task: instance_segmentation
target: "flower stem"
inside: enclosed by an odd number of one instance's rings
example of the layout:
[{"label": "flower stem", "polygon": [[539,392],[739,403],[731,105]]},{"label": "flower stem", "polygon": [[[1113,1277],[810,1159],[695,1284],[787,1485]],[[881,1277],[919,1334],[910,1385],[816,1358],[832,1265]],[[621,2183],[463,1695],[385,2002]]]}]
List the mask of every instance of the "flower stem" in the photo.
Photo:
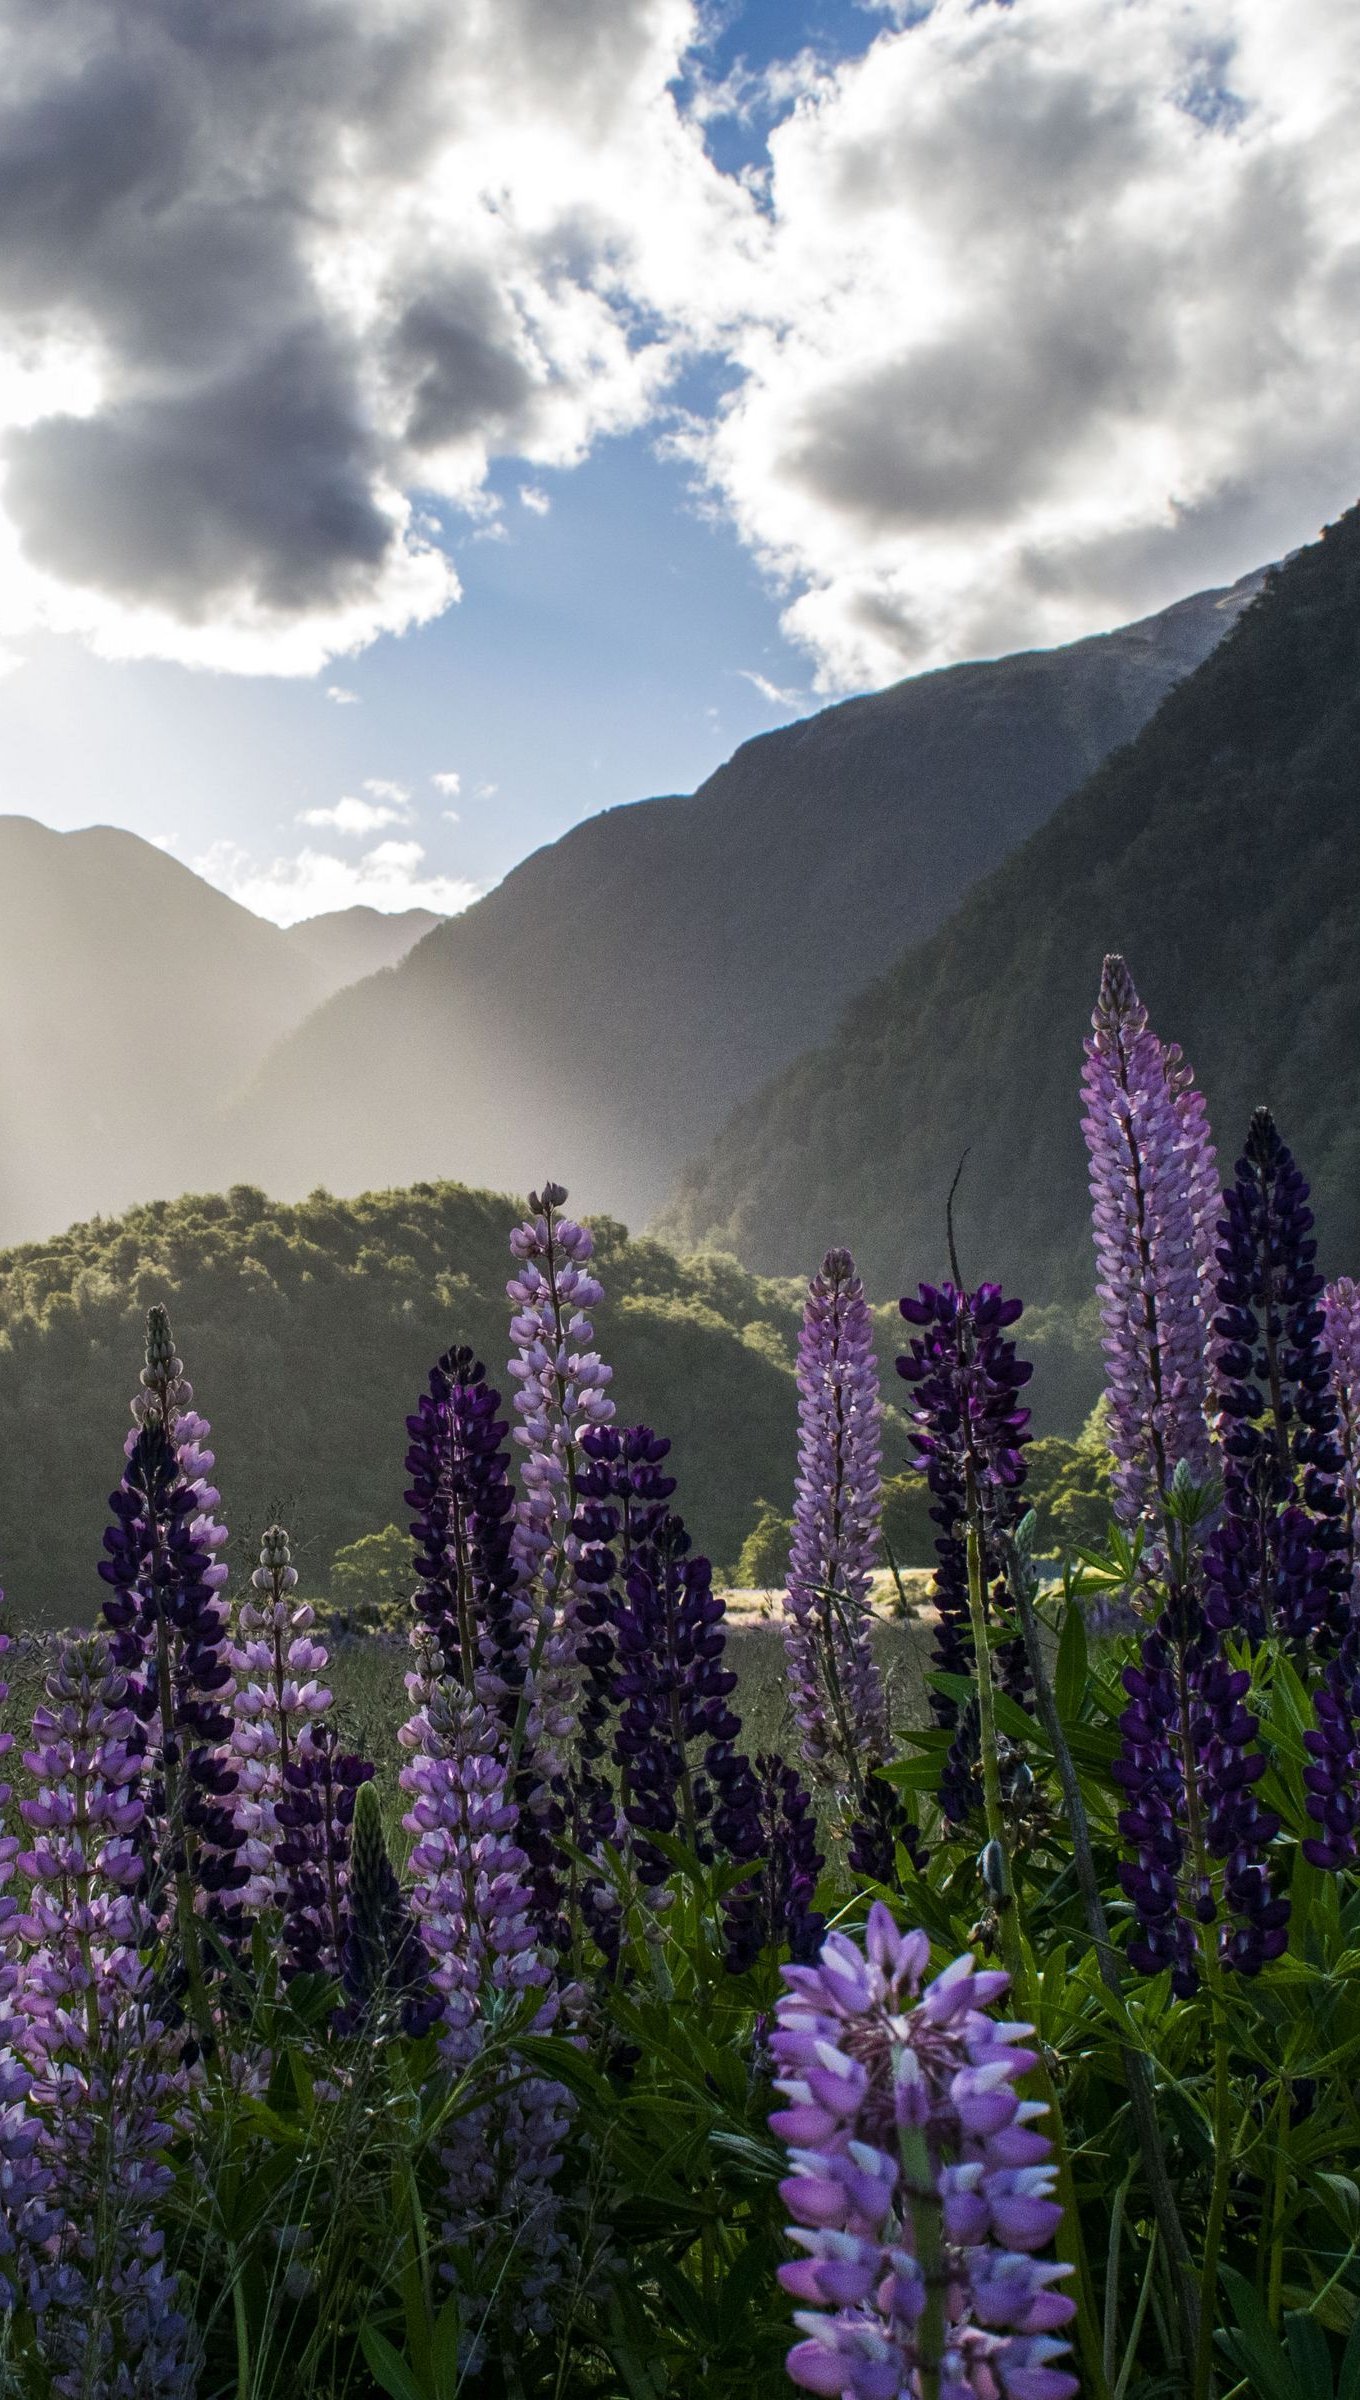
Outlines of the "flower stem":
[{"label": "flower stem", "polygon": [[1205,1979],[1213,2014],[1214,2089],[1213,2108],[1213,2174],[1205,2238],[1200,2290],[1200,2319],[1193,2400],[1211,2400],[1213,2385],[1213,2339],[1218,2287],[1219,2259],[1226,2216],[1231,2163],[1230,2120],[1231,2106],[1227,2020],[1217,1959],[1212,1956],[1212,1941],[1206,1940]]}]

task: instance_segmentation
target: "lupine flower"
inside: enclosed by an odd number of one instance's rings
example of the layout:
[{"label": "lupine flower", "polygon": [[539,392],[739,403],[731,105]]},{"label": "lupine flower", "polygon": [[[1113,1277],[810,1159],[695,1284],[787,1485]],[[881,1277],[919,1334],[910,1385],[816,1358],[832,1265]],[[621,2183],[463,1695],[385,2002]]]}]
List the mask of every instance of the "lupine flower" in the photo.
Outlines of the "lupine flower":
[{"label": "lupine flower", "polygon": [[[124,1673],[146,1763],[143,1781],[144,1837],[152,1870],[174,1894],[182,1929],[186,1914],[200,1908],[220,1941],[238,1946],[246,1932],[242,1894],[251,1870],[240,1854],[247,1836],[234,1820],[239,1771],[230,1750],[232,1671],[226,1567],[216,1556],[227,1536],[215,1513],[221,1497],[207,1479],[215,1461],[205,1446],[209,1428],[196,1411],[163,1307],[148,1311],[146,1354],[122,1483],[109,1502],[115,1521],[106,1533],[99,1574],[112,1587],[102,1606],[115,1664]],[[163,1700],[169,1694],[170,1722],[164,1719]]]},{"label": "lupine flower", "polygon": [[370,1779],[355,1791],[345,1906],[345,1930],[340,1961],[346,1999],[339,2022],[340,2031],[371,2038],[382,2033],[394,2016],[408,2037],[427,2032],[441,2015],[442,2003],[430,1986],[430,1963],[410,1907],[391,1864],[384,1839],[377,1789]]},{"label": "lupine flower", "polygon": [[1312,1692],[1316,1726],[1302,1735],[1311,1760],[1304,1772],[1307,1811],[1319,1830],[1302,1841],[1301,1849],[1312,1864],[1330,1872],[1354,1867],[1360,1854],[1360,1633],[1354,1627],[1347,1634],[1336,1657],[1326,1667],[1321,1684]]},{"label": "lupine flower", "polygon": [[799,1444],[793,1538],[785,1601],[784,1637],[790,1693],[805,1760],[814,1780],[857,1792],[867,1766],[890,1755],[887,1703],[869,1639],[869,1591],[881,1544],[881,1409],[870,1312],[849,1251],[832,1249],[809,1285],[798,1352]]},{"label": "lupine flower", "polygon": [[127,1680],[113,1665],[103,1639],[66,1643],[34,1719],[34,1744],[25,1761],[39,1788],[20,1808],[34,1842],[20,1863],[32,1886],[20,1928],[29,1949],[23,1980],[24,2041],[38,2158],[47,2171],[46,2201],[60,2214],[32,2295],[53,2390],[67,2400],[124,2392],[171,2400],[191,2392],[195,2379],[194,2345],[168,2270],[154,2213],[172,2178],[162,2159],[180,2086],[168,2070],[164,2029],[155,2016],[150,1969],[141,1955],[151,1929],[142,1899],[140,1753]]},{"label": "lupine flower", "polygon": [[734,1973],[746,1972],[766,1948],[787,1946],[793,1961],[808,1961],[816,1955],[825,1933],[825,1919],[814,1906],[818,1880],[826,1859],[818,1846],[817,1821],[811,1798],[800,1782],[796,1770],[775,1754],[761,1753],[753,1761],[763,1863],[758,1873],[729,1892],[723,1907],[727,1967]]},{"label": "lupine flower", "polygon": [[1360,1289],[1350,1278],[1341,1278],[1326,1287],[1323,1296],[1326,1341],[1331,1357],[1331,1388],[1337,1415],[1335,1433],[1342,1460],[1342,1483],[1347,1551],[1351,1568],[1351,1607],[1354,1615],[1360,1607]]},{"label": "lupine flower", "polygon": [[[1219,1634],[1205,1622],[1193,1594],[1176,1593],[1142,1645],[1139,1661],[1122,1672],[1129,1703],[1120,1720],[1124,1744],[1111,1772],[1126,1798],[1117,1823],[1135,1855],[1120,1865],[1119,1878],[1139,1921],[1129,1945],[1129,1961],[1144,1974],[1170,1968],[1175,1993],[1188,1998],[1199,1981],[1198,1923],[1224,1964],[1252,1976],[1287,1947],[1288,1902],[1271,1891],[1266,1855],[1281,1820],[1260,1804],[1255,1789],[1267,1763],[1255,1746],[1256,1721],[1244,1705],[1251,1674],[1227,1664]],[[1189,1737],[1194,1794],[1187,1791],[1183,1742]],[[1191,1824],[1191,1797],[1198,1813],[1198,1839]]]},{"label": "lupine flower", "polygon": [[601,1768],[607,1754],[607,1728],[618,1703],[615,1619],[619,1590],[639,1552],[651,1555],[676,1479],[662,1469],[671,1444],[644,1425],[625,1429],[605,1425],[582,1436],[575,1521],[578,1642],[577,1655],[582,1677],[575,1782],[580,1801],[576,1814],[579,1830],[596,1839],[620,1839],[620,1823],[612,1786]]},{"label": "lupine flower", "polygon": [[[670,1863],[646,1836],[658,1832],[686,1839],[701,1858],[712,1858],[717,1846],[736,1858],[759,1856],[761,1844],[758,1797],[747,1759],[734,1748],[742,1726],[728,1704],[737,1677],[725,1664],[725,1608],[713,1589],[710,1561],[693,1553],[681,1519],[667,1515],[650,1541],[635,1546],[623,1597],[616,1605],[614,1628],[618,1659],[614,1688],[620,1711],[614,1745],[624,1817],[634,1833],[634,1860],[643,1885],[655,1887],[666,1881]],[[703,1743],[701,1765],[691,1753]]]},{"label": "lupine flower", "polygon": [[315,1720],[283,1769],[274,1811],[277,1827],[274,1855],[283,1886],[283,1973],[289,1978],[301,1972],[339,1975],[346,1937],[346,1906],[351,1828],[358,1789],[375,1774],[372,1764],[351,1753],[341,1752],[333,1725]]},{"label": "lupine flower", "polygon": [[[52,2205],[50,2167],[39,2149],[39,2124],[28,2107],[32,2078],[25,2054],[27,2029],[18,1952],[19,1901],[9,1890],[20,1844],[7,1828],[12,1786],[0,1781],[0,2315],[15,2308],[23,2295],[42,2296],[41,2271],[49,2244],[60,2227],[60,2210]],[[13,1735],[0,1728],[0,1759],[12,1749]],[[0,1657],[12,1647],[9,1634],[0,1632]],[[9,1698],[9,1683],[0,1677],[0,1703]]]},{"label": "lupine flower", "polygon": [[[415,1711],[398,1736],[408,1755],[400,1779],[412,1802],[404,1823],[414,1838],[412,1903],[431,1962],[431,1981],[442,2005],[441,2055],[455,2075],[472,2072],[505,2021],[528,2010],[530,2031],[548,2031],[559,2006],[550,1965],[535,1941],[523,1853],[514,1838],[516,1819],[496,1719],[464,1687],[442,1676],[439,1654],[427,1649],[406,1680]],[[457,2253],[457,2277],[466,2299],[485,2307],[501,2273],[508,2273],[521,2315],[540,2323],[543,2295],[557,2275],[561,2236],[553,2187],[568,2119],[567,2094],[553,2082],[517,2075],[510,2061],[505,2072],[492,2073],[488,2099],[457,2117],[443,2161],[447,2175],[445,2241]]]},{"label": "lupine flower", "polygon": [[1071,2400],[1077,2381],[1056,2363],[1069,2347],[1058,2335],[1076,2310],[1056,2287],[1068,2268],[1039,2258],[1061,2221],[1048,2140],[1034,2128],[1044,2105],[1021,2100],[1015,2085],[1036,2062],[1027,2024],[998,2023],[985,2013],[1009,1981],[962,1956],[922,1988],[930,1951],[924,1933],[899,1934],[887,1908],[873,1904],[863,1953],[847,1935],[832,1934],[815,1966],[788,1966],[771,2045],[786,2106],[771,2117],[772,2129],[789,2144],[793,2173],[779,2189],[795,2220],[789,2235],[806,2256],[779,2271],[782,2286],[806,2305],[794,2317],[803,2338],[788,2355],[789,2376],[802,2390],[863,2400],[894,2400],[934,2383],[945,2400]]},{"label": "lupine flower", "polygon": [[1108,1438],[1115,1462],[1113,1481],[1115,1513],[1126,1527],[1159,1528],[1175,1468],[1183,1459],[1199,1486],[1210,1478],[1205,1364],[1210,1232],[1215,1166],[1203,1105],[1180,1053],[1158,1041],[1122,957],[1106,958],[1082,1078],[1102,1328],[1109,1394]]},{"label": "lupine flower", "polygon": [[532,1691],[527,1730],[544,1777],[560,1781],[576,1723],[578,1695],[575,1553],[576,1479],[584,1433],[612,1421],[614,1407],[605,1390],[613,1372],[589,1346],[593,1330],[586,1312],[603,1297],[602,1287],[587,1270],[594,1244],[588,1229],[556,1213],[567,1197],[564,1187],[548,1182],[541,1195],[530,1193],[531,1216],[509,1238],[519,1269],[506,1288],[515,1310],[510,1329],[518,1350],[508,1370],[517,1383],[515,1439],[526,1449],[521,1471],[524,1493],[517,1512],[513,1550],[535,1612],[530,1638]]},{"label": "lupine flower", "polygon": [[406,1463],[412,1482],[405,1496],[411,1509],[417,1585],[412,1604],[419,1624],[454,1673],[513,1724],[525,1670],[520,1573],[514,1557],[514,1502],[500,1392],[487,1383],[485,1366],[465,1344],[449,1349],[430,1372],[427,1390],[407,1424],[410,1441]]},{"label": "lupine flower", "polygon": [[[1020,1300],[1006,1300],[999,1286],[984,1283],[973,1293],[921,1284],[918,1297],[904,1297],[899,1305],[906,1323],[919,1328],[897,1370],[911,1387],[911,1439],[932,1495],[931,1517],[938,1527],[933,1593],[938,1616],[932,1659],[940,1673],[968,1676],[975,1668],[968,1585],[967,1537],[970,1496],[978,1517],[984,1591],[989,1619],[1003,1612],[1006,1597],[1004,1539],[1020,1517],[1029,1412],[1017,1399],[1033,1370],[1004,1335],[1023,1313]],[[976,1805],[972,1770],[977,1748],[977,1717],[943,1693],[931,1692],[931,1708],[937,1724],[956,1731],[940,1790],[941,1809],[952,1822],[964,1822]],[[994,1660],[1007,1695],[1022,1703],[1029,1688],[1023,1641],[1016,1637],[999,1645]]]},{"label": "lupine flower", "polygon": [[285,1879],[277,1859],[279,1832],[276,1810],[290,1765],[307,1746],[310,1729],[332,1704],[331,1690],[319,1680],[328,1665],[328,1652],[313,1634],[315,1611],[291,1597],[298,1581],[284,1527],[268,1527],[251,1581],[253,1596],[242,1603],[237,1618],[238,1638],[231,1655],[237,1678],[232,1748],[239,1765],[235,1819],[247,1838],[240,1854],[252,1873],[243,1899],[254,1912],[280,1897]]},{"label": "lupine flower", "polygon": [[1351,1572],[1337,1410],[1306,1183],[1266,1109],[1256,1111],[1232,1186],[1224,1194],[1220,1232],[1213,1403],[1218,1415],[1224,1466],[1223,1512],[1206,1552],[1206,1610],[1211,1622],[1259,1641],[1269,1632],[1335,1649],[1348,1627]]}]

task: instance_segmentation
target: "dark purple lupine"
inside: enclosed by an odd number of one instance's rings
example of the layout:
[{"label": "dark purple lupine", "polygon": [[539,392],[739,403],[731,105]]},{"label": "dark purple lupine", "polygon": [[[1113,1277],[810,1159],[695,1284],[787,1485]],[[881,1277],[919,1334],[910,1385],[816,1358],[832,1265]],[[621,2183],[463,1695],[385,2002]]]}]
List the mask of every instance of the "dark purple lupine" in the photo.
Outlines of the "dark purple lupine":
[{"label": "dark purple lupine", "polygon": [[[248,1922],[241,1898],[251,1873],[242,1851],[248,1836],[236,1821],[239,1770],[230,1748],[234,1678],[225,1568],[214,1559],[219,1529],[209,1514],[218,1497],[203,1481],[200,1419],[178,1447],[176,1439],[190,1418],[178,1358],[162,1355],[169,1336],[162,1311],[151,1311],[147,1354],[154,1374],[140,1429],[131,1437],[123,1481],[109,1500],[114,1522],[105,1534],[100,1573],[111,1588],[103,1608],[114,1663],[125,1676],[143,1755],[147,1866],[160,1906],[175,1918],[181,1962],[192,1984],[213,1967],[218,1944],[239,1948]],[[206,1946],[197,1925],[200,1916],[210,1930]],[[198,1472],[186,1475],[184,1453]]]},{"label": "dark purple lupine", "polygon": [[671,1444],[644,1425],[627,1428],[608,1426],[589,1430],[582,1436],[575,1523],[579,1637],[577,1654],[582,1676],[575,1782],[583,1804],[576,1813],[583,1829],[598,1839],[617,1840],[619,1828],[612,1784],[602,1770],[609,1749],[608,1732],[616,1704],[617,1655],[614,1624],[615,1607],[637,1551],[651,1547],[666,1515],[666,1504],[675,1491],[675,1478],[663,1469]]},{"label": "dark purple lupine", "polygon": [[155,2217],[173,2177],[164,2159],[184,2086],[172,2069],[145,1953],[154,1930],[142,1898],[140,1743],[125,1676],[114,1667],[102,1637],[65,1642],[34,1718],[33,1748],[25,1756],[37,1790],[21,1806],[33,1847],[20,1861],[31,1887],[19,1924],[25,1943],[22,2041],[47,2203],[59,2217],[34,2276],[39,2348],[54,2394],[136,2393],[153,2400],[180,2400],[195,2384],[194,2347]]},{"label": "dark purple lupine", "polygon": [[1324,1289],[1325,1336],[1331,1359],[1331,1387],[1337,1414],[1335,1433],[1341,1456],[1346,1552],[1350,1567],[1350,1602],[1353,1616],[1360,1612],[1360,1289],[1351,1278],[1339,1278]]},{"label": "dark purple lupine", "polygon": [[745,1973],[767,1947],[787,1947],[793,1961],[808,1961],[816,1955],[826,1932],[825,1919],[815,1908],[816,1886],[826,1859],[818,1846],[818,1827],[812,1800],[793,1768],[777,1755],[762,1753],[753,1761],[763,1865],[759,1872],[727,1894],[723,1907],[727,1967],[732,1973]]},{"label": "dark purple lupine", "polygon": [[1251,1674],[1228,1664],[1219,1634],[1203,1620],[1194,1592],[1173,1590],[1160,1620],[1143,1641],[1139,1660],[1122,1671],[1129,1702],[1120,1720],[1124,1743],[1111,1771],[1125,1796],[1118,1827],[1134,1856],[1120,1864],[1119,1879],[1134,1908],[1138,1927],[1129,1945],[1130,1962],[1144,1974],[1170,1968],[1174,1991],[1186,1998],[1198,1987],[1201,1939],[1226,1965],[1252,1976],[1287,1947],[1288,1901],[1272,1892],[1266,1854],[1281,1821],[1260,1803],[1255,1788],[1268,1763],[1255,1744],[1257,1723],[1244,1704]]},{"label": "dark purple lupine", "polygon": [[[932,1496],[931,1515],[938,1528],[933,1596],[939,1616],[932,1655],[940,1673],[970,1675],[975,1666],[969,1602],[967,1541],[970,1513],[976,1518],[987,1612],[991,1619],[1004,1612],[1006,1593],[1004,1541],[1021,1515],[1029,1411],[1017,1398],[1033,1371],[1005,1335],[1022,1313],[1022,1302],[1005,1298],[999,1286],[986,1283],[970,1294],[949,1283],[939,1287],[923,1284],[899,1303],[905,1321],[918,1329],[897,1371],[911,1387],[911,1439]],[[977,1806],[972,1767],[977,1747],[976,1719],[945,1693],[931,1692],[931,1707],[936,1723],[957,1733],[939,1794],[946,1817],[962,1823]],[[1029,1687],[1022,1639],[1003,1640],[994,1656],[1006,1694],[1023,1704]]]},{"label": "dark purple lupine", "polygon": [[274,1857],[283,1881],[283,1970],[286,1980],[304,1972],[336,1976],[341,1970],[347,1923],[346,1901],[351,1830],[357,1790],[374,1776],[373,1764],[340,1749],[334,1726],[315,1719],[283,1769],[274,1811],[277,1824]]},{"label": "dark purple lupine", "polygon": [[[669,1862],[646,1836],[658,1832],[685,1839],[701,1858],[712,1858],[715,1845],[738,1857],[759,1855],[760,1839],[756,1793],[749,1763],[735,1747],[741,1723],[728,1704],[737,1679],[725,1663],[725,1604],[713,1589],[710,1563],[693,1552],[681,1519],[667,1515],[651,1540],[635,1547],[613,1624],[618,1658],[614,1689],[620,1712],[614,1742],[623,1814],[634,1835],[634,1859],[643,1884],[657,1887],[669,1875]],[[701,1764],[690,1754],[702,1743]]]},{"label": "dark purple lupine", "polygon": [[1206,1552],[1206,1611],[1211,1623],[1257,1642],[1270,1633],[1333,1652],[1349,1626],[1351,1571],[1338,1417],[1307,1184],[1265,1108],[1255,1113],[1233,1183],[1224,1194],[1219,1236],[1212,1396],[1223,1459],[1223,1508]]},{"label": "dark purple lupine", "polygon": [[805,1763],[815,1783],[828,1785],[853,1808],[868,1772],[891,1751],[886,1698],[869,1639],[869,1593],[881,1546],[881,1474],[882,1413],[871,1314],[851,1254],[832,1248],[809,1284],[798,1350],[799,1442],[792,1543],[784,1608],[784,1640],[790,1696]]},{"label": "dark purple lupine", "polygon": [[1360,1856],[1360,1632],[1352,1626],[1312,1695],[1316,1725],[1302,1736],[1311,1760],[1304,1772],[1307,1811],[1318,1831],[1301,1842],[1302,1853],[1317,1867],[1333,1872],[1354,1868]]},{"label": "dark purple lupine", "polygon": [[781,2285],[805,2305],[794,2317],[803,2338],[788,2355],[788,2373],[799,2389],[856,2400],[902,2400],[934,2392],[947,2400],[1071,2400],[1078,2383],[1060,2364],[1075,2304],[1055,2288],[1070,2269],[1039,2258],[1061,2221],[1049,2140],[1035,2128],[1045,2106],[1020,2099],[1017,2085],[1036,2062],[1028,2024],[997,2022],[986,2013],[1010,1979],[963,1956],[925,1984],[930,1948],[923,1932],[899,1933],[887,1908],[873,1904],[863,1950],[845,1934],[830,1936],[816,1965],[790,1966],[770,2045],[786,2105],[771,2117],[772,2129],[789,2144],[793,2172],[779,2189],[795,2221],[788,2233],[805,2257],[779,2270]]},{"label": "dark purple lupine", "polygon": [[1175,1469],[1184,1459],[1197,1486],[1209,1481],[1206,1369],[1209,1256],[1215,1165],[1203,1104],[1179,1051],[1158,1041],[1123,958],[1110,955],[1104,964],[1082,1082],[1109,1407],[1108,1438],[1114,1457],[1114,1512],[1129,1530],[1141,1525],[1157,1542]]},{"label": "dark purple lupine", "polygon": [[412,1602],[418,1622],[442,1654],[446,1666],[513,1725],[525,1671],[521,1576],[514,1558],[514,1496],[500,1392],[487,1382],[485,1366],[465,1344],[448,1350],[430,1371],[427,1390],[406,1422],[410,1441],[406,1463],[412,1482],[405,1496],[411,1509],[417,1583]]}]

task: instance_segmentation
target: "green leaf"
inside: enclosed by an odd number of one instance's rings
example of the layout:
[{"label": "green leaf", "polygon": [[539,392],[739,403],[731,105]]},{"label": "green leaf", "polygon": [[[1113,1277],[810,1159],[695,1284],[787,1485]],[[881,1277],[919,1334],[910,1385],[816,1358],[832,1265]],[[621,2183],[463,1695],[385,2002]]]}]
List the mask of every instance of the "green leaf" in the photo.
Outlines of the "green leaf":
[{"label": "green leaf", "polygon": [[1325,2396],[1302,2389],[1288,2357],[1270,2326],[1265,2310],[1251,2284],[1235,2270],[1224,2266],[1220,2276],[1232,2302],[1237,2324],[1217,2337],[1259,2400],[1325,2400]]},{"label": "green leaf", "polygon": [[1081,1609],[1075,1605],[1068,1605],[1059,1642],[1055,1673],[1055,1693],[1060,1720],[1065,1726],[1079,1714],[1086,1692],[1088,1672],[1088,1655],[1085,1625]]},{"label": "green leaf", "polygon": [[1294,2313],[1287,2316],[1285,2322],[1285,2342],[1289,2357],[1303,2394],[1318,2396],[1318,2400],[1327,2400],[1332,2390],[1331,2359],[1326,2337],[1316,2320],[1307,2314]]},{"label": "green leaf", "polygon": [[412,2375],[405,2360],[389,2341],[373,2326],[366,2322],[360,2326],[360,2340],[366,2361],[376,2381],[391,2400],[430,2400],[430,2396]]}]

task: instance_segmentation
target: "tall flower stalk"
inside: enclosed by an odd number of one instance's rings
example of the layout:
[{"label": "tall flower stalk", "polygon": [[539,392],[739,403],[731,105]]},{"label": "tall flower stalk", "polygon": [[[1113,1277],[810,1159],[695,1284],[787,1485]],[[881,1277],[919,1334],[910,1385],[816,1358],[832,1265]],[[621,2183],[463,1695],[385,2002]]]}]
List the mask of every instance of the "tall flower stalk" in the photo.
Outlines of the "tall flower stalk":
[{"label": "tall flower stalk", "polygon": [[290,1767],[308,1744],[310,1732],[332,1704],[331,1690],[319,1680],[328,1665],[328,1652],[314,1636],[315,1611],[292,1597],[298,1581],[285,1528],[274,1524],[263,1535],[259,1563],[251,1578],[251,1594],[240,1606],[232,1661],[237,1677],[232,1745],[237,1762],[236,1822],[248,1837],[240,1854],[252,1873],[244,1899],[255,1912],[281,1897],[286,1877],[278,1859],[280,1832],[277,1809]]},{"label": "tall flower stalk", "polygon": [[881,1483],[882,1413],[870,1311],[851,1254],[832,1248],[809,1285],[798,1352],[799,1442],[793,1537],[784,1606],[784,1636],[790,1696],[806,1765],[815,1783],[852,1797],[856,1815],[864,1815],[867,1778],[890,1754],[887,1704],[870,1641],[869,1595],[881,1545]]}]

